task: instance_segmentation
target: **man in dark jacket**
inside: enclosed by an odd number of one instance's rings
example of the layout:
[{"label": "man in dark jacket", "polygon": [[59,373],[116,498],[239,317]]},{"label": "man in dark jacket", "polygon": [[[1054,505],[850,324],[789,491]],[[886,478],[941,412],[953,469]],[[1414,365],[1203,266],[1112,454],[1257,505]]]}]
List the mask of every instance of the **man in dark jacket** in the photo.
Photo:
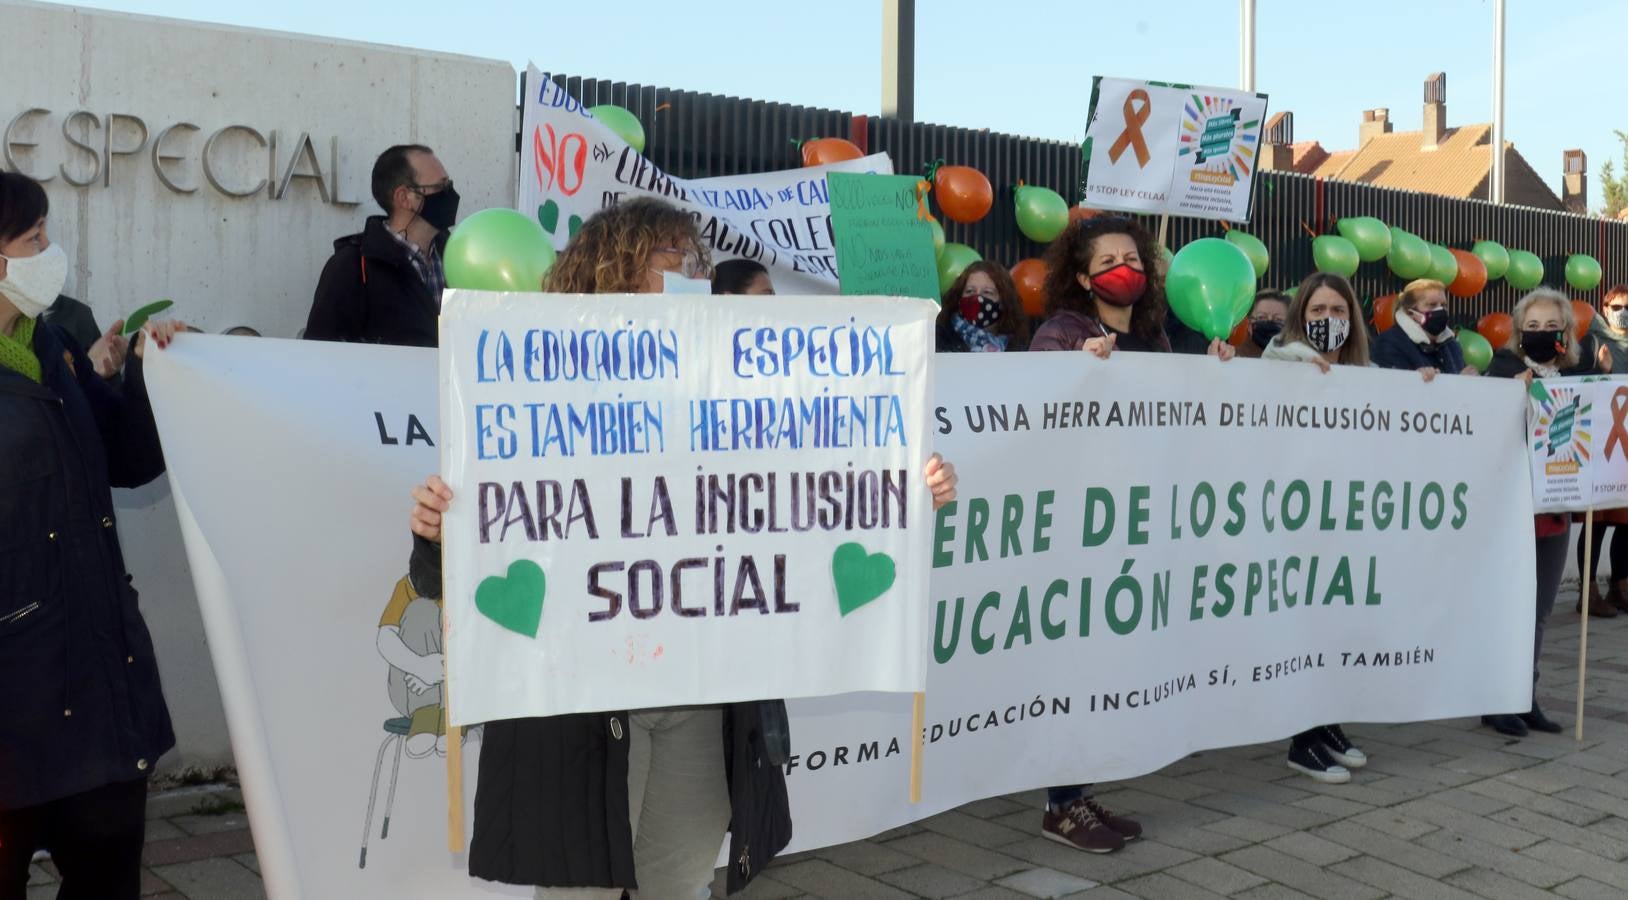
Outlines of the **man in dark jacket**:
[{"label": "man in dark jacket", "polygon": [[441,255],[447,233],[456,219],[459,197],[449,176],[430,148],[420,145],[397,145],[386,150],[373,165],[371,192],[386,215],[368,217],[362,232],[335,240],[335,251],[322,272],[304,333],[305,339],[362,342],[429,347],[437,346],[439,302],[445,279]]}]

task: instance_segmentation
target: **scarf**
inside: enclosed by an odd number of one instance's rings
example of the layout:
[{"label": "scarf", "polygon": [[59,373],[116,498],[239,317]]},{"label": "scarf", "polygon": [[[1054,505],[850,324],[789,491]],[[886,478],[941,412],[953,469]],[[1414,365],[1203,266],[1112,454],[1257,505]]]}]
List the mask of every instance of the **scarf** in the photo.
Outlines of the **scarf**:
[{"label": "scarf", "polygon": [[1004,351],[1008,342],[1008,335],[993,335],[983,329],[978,327],[959,315],[951,316],[952,327],[963,340],[971,352],[995,352]]},{"label": "scarf", "polygon": [[8,336],[0,332],[0,365],[23,375],[36,383],[41,383],[42,378],[41,364],[32,347],[32,340],[37,324],[35,319],[19,315],[14,335]]}]

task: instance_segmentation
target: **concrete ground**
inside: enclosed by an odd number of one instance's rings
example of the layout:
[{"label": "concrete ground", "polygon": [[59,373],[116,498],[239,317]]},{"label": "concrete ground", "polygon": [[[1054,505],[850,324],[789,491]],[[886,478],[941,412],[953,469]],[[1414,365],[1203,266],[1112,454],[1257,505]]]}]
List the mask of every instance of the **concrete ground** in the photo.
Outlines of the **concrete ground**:
[{"label": "concrete ground", "polygon": [[[1039,837],[1041,791],[988,799],[863,841],[782,858],[740,896],[752,900],[804,898],[1032,898],[1188,900],[1229,897],[1245,900],[1380,900],[1386,898],[1521,900],[1552,897],[1595,900],[1628,898],[1628,618],[1591,622],[1584,742],[1578,744],[1569,732],[1511,741],[1468,719],[1346,729],[1372,760],[1348,785],[1320,785],[1285,768],[1283,743],[1201,753],[1150,776],[1099,788],[1099,798],[1114,811],[1138,816],[1148,836],[1109,857],[1085,854]],[[144,890],[153,897],[222,900],[263,897],[246,816],[231,806],[236,795],[193,791],[157,795],[151,803]],[[1575,699],[1579,619],[1565,595],[1550,623],[1540,695],[1547,712],[1570,727]],[[37,866],[29,900],[55,897],[54,874],[48,864]]]}]

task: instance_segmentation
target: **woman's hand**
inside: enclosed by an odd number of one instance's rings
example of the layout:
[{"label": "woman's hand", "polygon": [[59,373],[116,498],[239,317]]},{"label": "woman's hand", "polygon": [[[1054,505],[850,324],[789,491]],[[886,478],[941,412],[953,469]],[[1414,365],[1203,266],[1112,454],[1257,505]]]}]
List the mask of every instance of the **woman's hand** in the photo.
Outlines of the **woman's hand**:
[{"label": "woman's hand", "polygon": [[[453,495],[451,490],[438,475],[430,475],[424,483],[411,490],[414,505],[409,518],[410,528],[414,534],[438,543],[441,539],[442,516],[449,508]],[[929,474],[933,470],[929,464]]]},{"label": "woman's hand", "polygon": [[1526,386],[1530,387],[1534,379],[1534,374],[1531,369],[1527,369],[1515,377]]},{"label": "woman's hand", "polygon": [[1422,367],[1417,370],[1426,384],[1432,382],[1439,373],[1439,370],[1433,367]]},{"label": "woman's hand", "polygon": [[1309,361],[1318,367],[1320,373],[1327,374],[1331,372],[1332,366],[1328,361],[1319,355]]},{"label": "woman's hand", "polygon": [[1103,337],[1091,338],[1084,341],[1078,349],[1091,353],[1101,359],[1105,360],[1109,358],[1115,347],[1116,341],[1116,335],[1110,334]]},{"label": "woman's hand", "polygon": [[1473,366],[1467,366],[1458,374],[1466,376],[1478,376],[1483,374]]},{"label": "woman's hand", "polygon": [[138,358],[144,358],[145,344],[155,341],[160,349],[164,349],[177,334],[185,331],[187,327],[183,321],[168,319],[161,320],[148,320],[134,344],[134,352]]},{"label": "woman's hand", "polygon": [[1207,351],[1207,355],[1217,358],[1223,362],[1233,359],[1236,355],[1236,349],[1230,344],[1218,338],[1213,339]]},{"label": "woman's hand", "polygon": [[928,461],[925,470],[926,482],[932,494],[934,510],[936,511],[956,499],[958,479],[953,465],[944,461],[940,454],[934,453]]},{"label": "woman's hand", "polygon": [[1602,343],[1597,353],[1597,366],[1602,373],[1612,373],[1613,361],[1609,346]]},{"label": "woman's hand", "polygon": [[87,354],[97,374],[106,380],[115,377],[122,368],[130,348],[128,340],[122,334],[125,320],[121,319],[115,321],[101,337],[88,349]]}]

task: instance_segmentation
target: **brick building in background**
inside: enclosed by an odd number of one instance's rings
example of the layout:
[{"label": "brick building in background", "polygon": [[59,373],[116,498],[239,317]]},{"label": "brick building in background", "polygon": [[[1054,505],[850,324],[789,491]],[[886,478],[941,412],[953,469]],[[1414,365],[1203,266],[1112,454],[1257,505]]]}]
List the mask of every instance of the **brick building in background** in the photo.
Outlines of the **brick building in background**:
[{"label": "brick building in background", "polygon": [[[1296,142],[1293,133],[1293,112],[1280,112],[1269,118],[1265,129],[1262,168],[1466,199],[1488,199],[1492,160],[1490,123],[1447,126],[1444,73],[1433,73],[1424,83],[1423,127],[1420,131],[1395,132],[1387,107],[1363,111],[1357,149],[1329,151],[1317,140]],[[1586,214],[1587,183],[1586,158],[1582,150],[1567,150],[1563,158],[1563,195],[1558,196],[1509,141],[1505,141],[1506,203]]]}]

